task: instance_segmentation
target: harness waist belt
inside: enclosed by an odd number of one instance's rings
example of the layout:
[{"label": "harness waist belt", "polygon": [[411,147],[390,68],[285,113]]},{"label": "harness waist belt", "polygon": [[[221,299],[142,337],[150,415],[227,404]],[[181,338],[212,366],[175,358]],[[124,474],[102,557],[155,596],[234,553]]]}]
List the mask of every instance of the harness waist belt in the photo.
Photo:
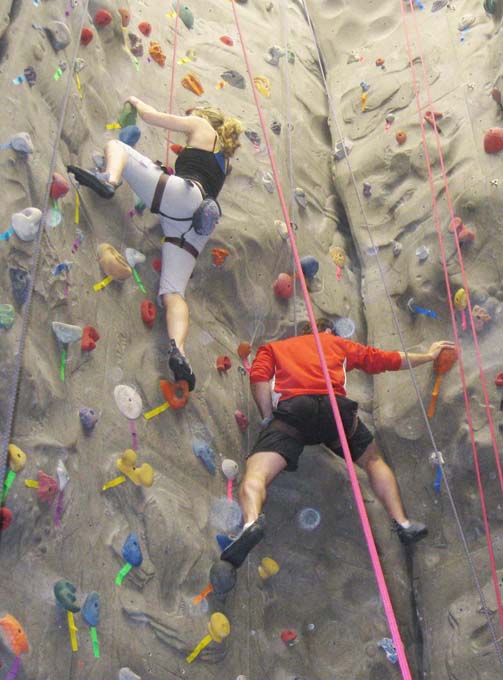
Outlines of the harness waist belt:
[{"label": "harness waist belt", "polygon": [[184,249],[189,253],[196,259],[198,258],[199,252],[194,246],[183,239],[177,237],[173,237],[165,236],[161,239],[163,243],[170,243],[180,248]]}]

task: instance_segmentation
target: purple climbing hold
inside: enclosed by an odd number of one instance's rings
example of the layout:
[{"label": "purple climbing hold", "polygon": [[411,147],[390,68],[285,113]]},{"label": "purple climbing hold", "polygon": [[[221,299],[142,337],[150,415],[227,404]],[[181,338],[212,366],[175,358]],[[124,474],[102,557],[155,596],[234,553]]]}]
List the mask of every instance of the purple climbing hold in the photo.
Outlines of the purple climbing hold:
[{"label": "purple climbing hold", "polygon": [[11,281],[12,292],[14,300],[18,305],[23,305],[28,296],[28,291],[30,283],[30,277],[29,273],[26,269],[18,267],[9,267],[9,274]]},{"label": "purple climbing hold", "polygon": [[79,415],[82,426],[87,435],[94,429],[94,428],[98,420],[98,416],[96,412],[92,408],[88,407],[84,407],[79,410]]},{"label": "purple climbing hold", "polygon": [[192,445],[193,452],[201,461],[203,463],[210,474],[215,475],[216,473],[215,453],[213,449],[205,441],[195,440]]},{"label": "purple climbing hold", "polygon": [[319,269],[319,262],[315,257],[311,256],[305,256],[300,259],[302,269],[304,276],[308,279],[312,279],[318,273]]}]

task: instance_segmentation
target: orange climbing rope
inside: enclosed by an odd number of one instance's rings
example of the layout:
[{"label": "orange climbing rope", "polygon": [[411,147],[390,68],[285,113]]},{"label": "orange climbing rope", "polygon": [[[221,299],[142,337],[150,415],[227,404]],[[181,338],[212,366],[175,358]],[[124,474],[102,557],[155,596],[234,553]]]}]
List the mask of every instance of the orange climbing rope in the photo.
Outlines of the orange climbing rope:
[{"label": "orange climbing rope", "polygon": [[295,238],[273,151],[269,139],[267,128],[255,85],[252,69],[237,13],[235,0],[231,0],[232,11],[239,36],[252,91],[267,149],[276,188],[289,236],[293,254],[304,299],[311,324],[320,362],[346,462],[356,503],[381,597],[397,654],[402,675],[405,680],[412,680],[412,678],[400,633],[382,569],[352,459],[342,421],[331,382],[317,327],[314,313],[302,268]]}]

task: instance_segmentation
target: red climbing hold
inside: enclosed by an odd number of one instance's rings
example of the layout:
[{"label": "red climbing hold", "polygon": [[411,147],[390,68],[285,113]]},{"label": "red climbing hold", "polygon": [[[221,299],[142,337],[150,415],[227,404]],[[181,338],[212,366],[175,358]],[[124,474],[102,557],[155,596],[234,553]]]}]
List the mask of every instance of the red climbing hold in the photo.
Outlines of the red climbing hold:
[{"label": "red climbing hold", "polygon": [[283,630],[281,634],[281,638],[284,643],[288,645],[293,643],[297,639],[297,635],[296,631],[289,629],[285,630]]},{"label": "red climbing hold", "polygon": [[496,377],[495,381],[495,385],[498,387],[503,387],[503,373],[499,373]]},{"label": "red climbing hold", "polygon": [[185,147],[183,145],[177,144],[176,144],[175,143],[170,145],[170,149],[178,156]]},{"label": "red climbing hold", "polygon": [[51,199],[56,200],[64,196],[68,193],[70,187],[66,179],[59,174],[55,172],[52,176],[52,181],[50,189],[50,195]]},{"label": "red climbing hold", "polygon": [[161,273],[162,267],[162,260],[159,258],[157,258],[153,260],[152,265],[153,269],[158,273]]},{"label": "red climbing hold", "polygon": [[37,491],[39,499],[44,502],[51,503],[57,494],[58,492],[58,488],[57,481],[52,476],[48,475],[42,471],[39,471],[37,476],[38,482],[38,491]]},{"label": "red climbing hold", "polygon": [[278,277],[273,285],[274,291],[277,297],[284,298],[291,298],[293,294],[294,289],[293,284],[293,279],[290,275],[285,273],[281,273]]},{"label": "red climbing hold", "polygon": [[227,249],[219,248],[213,248],[211,252],[212,259],[215,266],[221,266],[224,264],[225,260],[229,255],[230,253]]},{"label": "red climbing hold", "polygon": [[143,21],[138,25],[138,29],[144,36],[149,37],[152,31],[152,27],[150,23],[145,21]]},{"label": "red climbing hold", "polygon": [[111,23],[113,18],[111,13],[107,10],[103,9],[98,9],[95,15],[95,22],[97,26],[101,27],[105,27]]},{"label": "red climbing hold", "polygon": [[243,359],[248,357],[250,354],[252,350],[251,344],[248,342],[244,341],[239,344],[237,351],[239,357]]},{"label": "red climbing hold", "polygon": [[503,149],[503,128],[492,128],[485,134],[484,141],[484,149],[486,153],[492,154],[497,152]]},{"label": "red climbing hold", "polygon": [[448,231],[452,233],[456,233],[455,232],[459,233],[460,230],[464,228],[464,225],[460,217],[455,216],[451,221],[448,227]]},{"label": "red climbing hold", "polygon": [[98,331],[92,326],[88,325],[83,328],[83,334],[81,340],[81,351],[92,351],[96,348],[96,344],[100,337]]},{"label": "red climbing hold", "polygon": [[228,371],[231,368],[232,364],[231,360],[228,356],[224,355],[220,355],[217,359],[216,364],[217,369],[220,373]]},{"label": "red climbing hold", "polygon": [[130,22],[130,13],[128,9],[124,8],[119,8],[118,11],[121,16],[121,21],[123,29],[124,28],[128,26]]},{"label": "red climbing hold", "polygon": [[144,323],[152,329],[156,316],[156,308],[153,302],[148,300],[144,300],[141,305],[141,316]]},{"label": "red climbing hold", "polygon": [[241,431],[244,431],[248,428],[249,424],[249,420],[247,416],[242,412],[240,410],[236,410],[234,415],[235,415],[236,422]]},{"label": "red climbing hold", "polygon": [[[443,118],[443,114],[439,112],[435,111],[427,110],[424,115],[425,120],[432,126],[430,127],[435,127],[436,121],[441,119]],[[437,128],[438,130],[438,125]]]},{"label": "red climbing hold", "polygon": [[87,46],[92,40],[94,36],[93,31],[89,28],[85,27],[82,29],[80,41],[83,46]]},{"label": "red climbing hold", "polygon": [[232,38],[228,36],[224,35],[220,37],[220,41],[226,45],[231,46],[235,45],[234,44],[234,42]]},{"label": "red climbing hold", "polygon": [[172,383],[166,380],[161,380],[160,383],[161,390],[167,403],[176,411],[185,407],[189,398],[189,389],[188,382],[184,380],[179,381],[175,383]]},{"label": "red climbing hold", "polygon": [[12,521],[13,516],[11,511],[7,507],[2,507],[0,510],[0,531],[8,529]]},{"label": "red climbing hold", "polygon": [[464,226],[458,231],[458,239],[460,244],[466,243],[470,243],[474,242],[475,238],[475,233],[471,230]]}]

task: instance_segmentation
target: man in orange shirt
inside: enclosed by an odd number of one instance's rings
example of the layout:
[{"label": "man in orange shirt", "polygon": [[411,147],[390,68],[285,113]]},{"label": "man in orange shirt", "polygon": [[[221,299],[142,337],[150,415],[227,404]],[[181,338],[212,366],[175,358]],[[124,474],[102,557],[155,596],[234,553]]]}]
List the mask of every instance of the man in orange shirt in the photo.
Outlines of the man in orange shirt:
[{"label": "man in orange shirt", "polygon": [[[221,558],[239,568],[248,553],[264,536],[265,517],[261,512],[266,498],[266,488],[282,470],[295,471],[304,446],[323,443],[343,458],[343,454],[315,342],[308,323],[303,335],[259,346],[250,374],[252,394],[262,416],[262,429],[247,461],[245,475],[240,487],[239,497],[243,512],[244,523],[243,532],[221,553]],[[427,535],[427,527],[420,522],[408,519],[404,511],[396,478],[393,472],[383,459],[371,433],[359,419],[357,413],[358,404],[345,396],[346,372],[356,368],[370,374],[408,369],[407,357],[401,352],[387,352],[332,335],[330,322],[321,318],[317,324],[328,369],[336,397],[353,461],[367,473],[372,489],[390,515],[402,543],[407,544],[415,542]],[[408,358],[412,367],[433,361],[444,348],[454,348],[454,342],[440,341],[432,344],[427,353],[409,353]],[[269,381],[275,379],[274,391],[279,394],[278,406],[274,409]]]}]

